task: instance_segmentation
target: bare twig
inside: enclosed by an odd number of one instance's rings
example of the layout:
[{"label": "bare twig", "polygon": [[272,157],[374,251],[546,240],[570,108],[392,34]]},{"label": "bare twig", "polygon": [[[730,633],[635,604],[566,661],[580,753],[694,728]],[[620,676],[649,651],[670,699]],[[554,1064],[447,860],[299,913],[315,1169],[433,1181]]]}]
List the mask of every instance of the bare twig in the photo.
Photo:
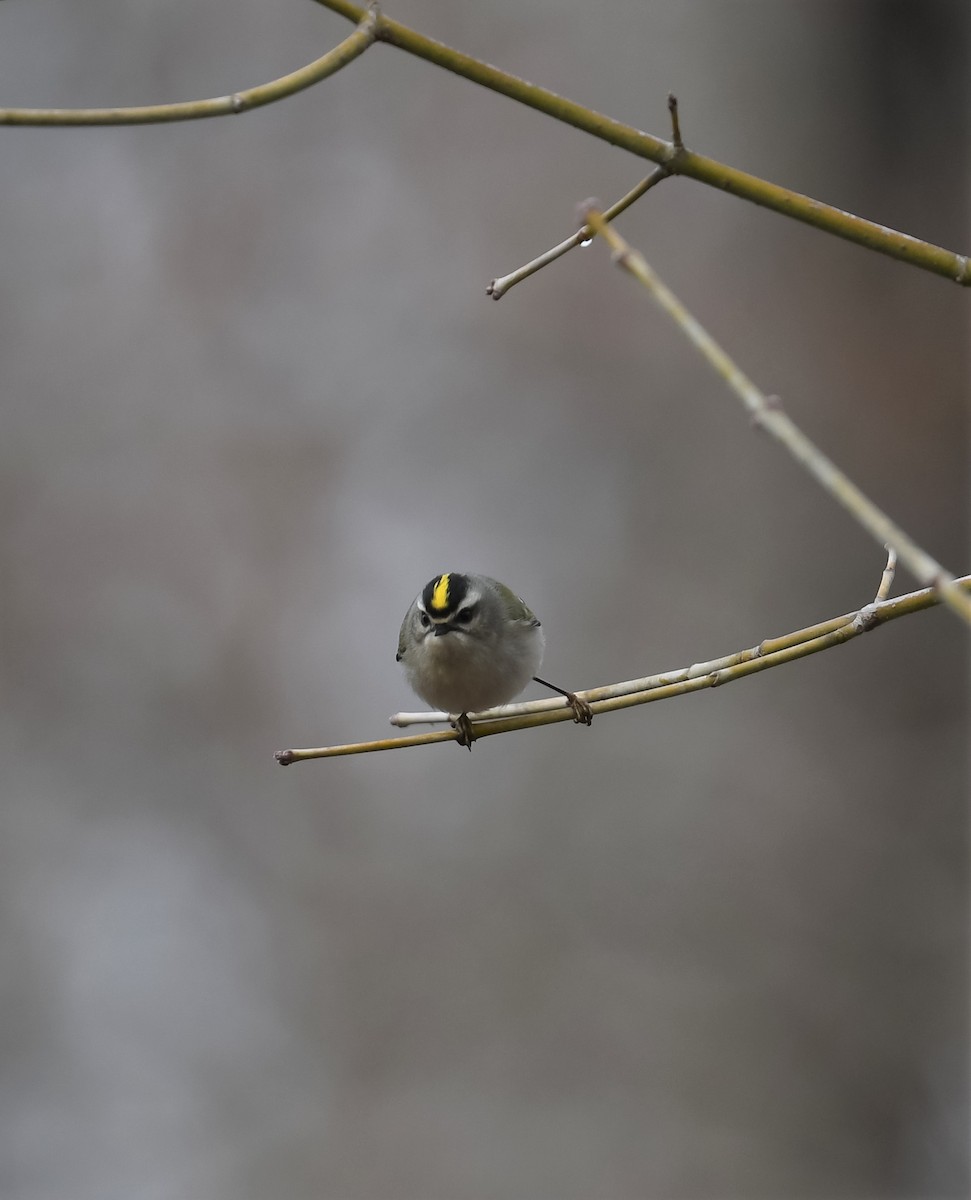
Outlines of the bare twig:
[{"label": "bare twig", "polygon": [[684,149],[684,144],[681,133],[677,98],[674,93],[669,93],[668,98],[668,105],[672,126],[672,144],[676,150],[680,151]]},{"label": "bare twig", "polygon": [[[511,273],[493,280],[485,290],[494,300],[498,300],[515,285],[564,255],[576,246],[589,244],[594,234],[586,225],[582,225],[574,234],[549,250]],[[671,173],[666,168],[660,165],[612,206],[604,211],[605,220],[612,221],[649,190]]]},{"label": "bare twig", "polygon": [[240,113],[269,104],[305,89],[334,74],[360,55],[375,41],[378,17],[376,9],[362,8],[358,28],[344,41],[319,59],[279,79],[222,97],[158,105],[116,108],[74,109],[0,109],[0,125],[49,126],[130,125],[186,121]]},{"label": "bare twig", "polygon": [[[578,692],[579,697],[587,701],[595,714],[623,709],[733,682],[760,671],[839,645],[891,620],[937,605],[942,598],[934,588],[926,588],[903,596],[871,603],[857,613],[848,613],[763,642],[756,646],[721,658],[653,676]],[[508,706],[497,715],[485,714],[475,720],[476,739],[573,719],[572,711],[558,700],[547,700]],[[276,758],[281,766],[312,759],[383,751],[458,740],[457,732],[448,730],[354,744],[305,749],[289,749],[277,753]],[[445,716],[444,714],[397,714],[392,723],[407,724]],[[971,595],[971,574],[957,581],[959,587]]]},{"label": "bare twig", "polygon": [[[971,287],[971,261],[961,255],[854,215],[653,136],[490,65],[425,36],[396,20],[380,15],[377,38],[621,148],[666,167],[671,173],[690,177],[850,241],[960,283]],[[353,0],[315,0],[319,4],[351,20],[361,21],[365,9]]]},{"label": "bare twig", "polygon": [[877,610],[876,606],[887,598],[894,579],[897,559],[896,551],[888,545],[888,558],[874,600],[859,611],[854,618],[853,623],[859,632],[865,632],[874,626],[877,620]]},{"label": "bare twig", "polygon": [[897,557],[896,551],[891,546],[887,546],[888,556],[887,562],[881,578],[875,598],[875,604],[888,598],[895,576]]},{"label": "bare twig", "polygon": [[783,410],[777,397],[766,397],[745,375],[659,278],[640,253],[629,246],[596,209],[588,209],[586,221],[611,247],[615,261],[644,287],[736,394],[750,414],[754,424],[772,434],[809,473],[869,532],[884,545],[893,548],[900,560],[922,584],[936,587],[943,601],[966,621],[971,624],[971,599],[950,574],[865,495],[796,425]]}]

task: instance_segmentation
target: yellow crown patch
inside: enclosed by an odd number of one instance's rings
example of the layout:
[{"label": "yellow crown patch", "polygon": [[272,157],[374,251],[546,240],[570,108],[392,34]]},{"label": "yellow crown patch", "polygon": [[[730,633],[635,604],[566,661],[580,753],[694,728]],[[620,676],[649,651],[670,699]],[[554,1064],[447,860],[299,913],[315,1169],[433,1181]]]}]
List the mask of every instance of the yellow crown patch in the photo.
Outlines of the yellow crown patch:
[{"label": "yellow crown patch", "polygon": [[430,607],[436,611],[442,612],[447,611],[448,607],[451,574],[444,574],[437,579],[432,590],[430,602]]}]

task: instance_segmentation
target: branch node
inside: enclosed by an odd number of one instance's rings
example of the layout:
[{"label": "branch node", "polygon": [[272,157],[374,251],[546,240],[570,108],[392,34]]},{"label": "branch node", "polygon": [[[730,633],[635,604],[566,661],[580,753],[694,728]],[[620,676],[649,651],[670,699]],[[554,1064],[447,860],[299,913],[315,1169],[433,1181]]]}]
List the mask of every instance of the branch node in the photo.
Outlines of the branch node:
[{"label": "branch node", "polygon": [[880,623],[879,616],[874,602],[871,602],[858,611],[852,623],[853,628],[862,633],[870,631]]},{"label": "branch node", "polygon": [[276,753],[274,757],[279,765],[284,766],[290,765],[296,760],[293,750],[287,749]]},{"label": "branch node", "polygon": [[751,411],[750,424],[753,428],[759,431],[764,431],[766,419],[770,413],[784,411],[780,396],[772,394],[763,396],[762,403]]}]

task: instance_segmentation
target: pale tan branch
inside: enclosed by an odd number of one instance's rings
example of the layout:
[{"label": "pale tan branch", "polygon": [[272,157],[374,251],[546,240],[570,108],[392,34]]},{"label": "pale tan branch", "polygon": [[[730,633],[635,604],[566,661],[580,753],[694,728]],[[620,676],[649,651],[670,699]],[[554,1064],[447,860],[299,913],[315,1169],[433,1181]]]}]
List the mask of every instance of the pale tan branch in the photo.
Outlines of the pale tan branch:
[{"label": "pale tan branch", "polygon": [[943,601],[966,621],[971,624],[971,598],[958,586],[954,577],[924,550],[859,489],[857,485],[806,436],[783,410],[777,397],[766,397],[747,377],[661,280],[639,252],[631,248],[595,208],[587,208],[586,221],[611,247],[615,261],[639,282],[670,317],[737,396],[750,415],[754,424],[770,433],[863,527],[883,545],[893,548],[900,560],[922,584],[936,587]]},{"label": "pale tan branch", "polygon": [[[733,682],[747,676],[841,644],[890,621],[941,603],[941,595],[931,587],[899,597],[869,604],[855,613],[848,613],[775,638],[766,639],[758,645],[721,658],[672,671],[575,693],[589,703],[594,714],[614,711]],[[570,707],[555,699],[507,706],[499,717],[475,718],[475,739],[575,719]],[[280,766],[313,759],[375,752],[457,740],[458,734],[453,729],[375,741],[306,749],[291,749],[278,752],[276,758]],[[971,575],[956,581],[966,595],[971,595]],[[421,720],[438,714],[407,714]]]},{"label": "pale tan branch", "polygon": [[887,546],[888,556],[887,562],[881,578],[875,598],[876,603],[888,598],[895,576],[897,559],[896,551],[891,546]]},{"label": "pale tan branch", "polygon": [[[665,167],[669,173],[689,177],[893,258],[898,259],[971,287],[971,263],[968,258],[769,182],[639,130],[490,65],[425,36],[383,14],[379,17],[377,38],[621,148]],[[315,0],[319,4],[351,20],[360,22],[366,9],[352,0]]]},{"label": "pale tan branch", "polygon": [[222,97],[157,105],[115,108],[75,109],[34,109],[16,108],[0,109],[0,125],[31,126],[76,126],[145,124],[187,121],[240,113],[275,102],[307,88],[334,74],[360,55],[376,40],[377,10],[363,9],[358,27],[349,37],[319,59],[279,79]]}]

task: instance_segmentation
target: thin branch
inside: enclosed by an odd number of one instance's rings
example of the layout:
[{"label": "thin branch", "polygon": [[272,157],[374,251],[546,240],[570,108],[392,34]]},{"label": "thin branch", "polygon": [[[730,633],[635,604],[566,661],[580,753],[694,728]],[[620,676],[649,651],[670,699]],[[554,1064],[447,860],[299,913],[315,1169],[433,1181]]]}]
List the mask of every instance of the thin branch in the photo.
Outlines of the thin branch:
[{"label": "thin branch", "polygon": [[[425,36],[399,22],[380,15],[377,38],[632,153],[666,167],[671,174],[684,175],[893,258],[898,259],[971,287],[971,262],[969,258],[844,211],[653,136],[501,70]],[[315,0],[315,2],[353,21],[360,21],[366,9],[351,0]]]},{"label": "thin branch", "polygon": [[[498,300],[515,285],[562,256],[576,246],[589,244],[593,237],[593,232],[587,225],[582,225],[574,234],[549,250],[511,273],[493,280],[485,290],[494,300]],[[670,174],[666,167],[658,166],[604,213],[605,220],[612,221],[654,186]]]},{"label": "thin branch", "polygon": [[[593,237],[593,231],[584,223],[580,228],[570,237],[511,273],[493,280],[486,288],[486,293],[497,301],[515,285],[558,259],[575,247],[589,245]],[[623,197],[603,213],[605,220],[611,222],[660,181],[671,174],[665,166],[658,166]],[[668,106],[672,124],[673,145],[678,149],[683,149],[679,122],[677,97],[672,92],[668,98]]]},{"label": "thin branch", "polygon": [[920,583],[937,588],[944,602],[966,621],[971,624],[971,599],[957,584],[955,578],[913,540],[875,504],[803,433],[783,410],[777,397],[766,397],[744,374],[661,280],[638,251],[632,249],[595,208],[587,208],[586,221],[610,245],[615,261],[644,287],[735,393],[749,412],[754,424],[772,434],[809,473],[869,532],[881,543],[892,548]]},{"label": "thin branch", "polygon": [[[896,598],[870,603],[856,613],[850,613],[762,642],[758,645],[721,658],[653,676],[576,693],[588,702],[595,714],[619,710],[733,682],[760,671],[839,645],[894,619],[940,604],[942,596],[931,587]],[[498,717],[484,714],[474,722],[476,739],[527,728],[573,720],[572,708],[555,699],[507,706]],[[451,730],[345,745],[279,751],[275,757],[280,765],[321,758],[367,753],[458,740],[458,734]],[[391,722],[404,724],[416,719],[436,718],[439,714],[398,714]],[[971,595],[971,574],[956,582]]]},{"label": "thin branch", "polygon": [[897,558],[896,550],[887,545],[888,556],[887,563],[881,578],[875,598],[876,604],[888,598],[895,577]]},{"label": "thin branch", "polygon": [[359,56],[375,41],[378,21],[376,9],[363,9],[357,29],[339,45],[317,60],[279,79],[222,97],[167,104],[121,108],[71,109],[0,109],[0,125],[27,126],[79,126],[148,124],[184,121],[236,114],[269,104],[308,88],[334,74]]}]

